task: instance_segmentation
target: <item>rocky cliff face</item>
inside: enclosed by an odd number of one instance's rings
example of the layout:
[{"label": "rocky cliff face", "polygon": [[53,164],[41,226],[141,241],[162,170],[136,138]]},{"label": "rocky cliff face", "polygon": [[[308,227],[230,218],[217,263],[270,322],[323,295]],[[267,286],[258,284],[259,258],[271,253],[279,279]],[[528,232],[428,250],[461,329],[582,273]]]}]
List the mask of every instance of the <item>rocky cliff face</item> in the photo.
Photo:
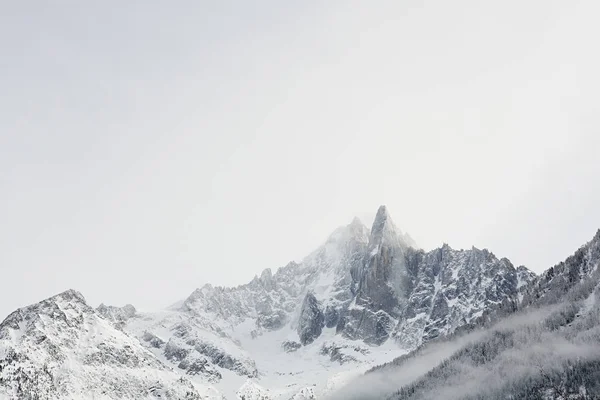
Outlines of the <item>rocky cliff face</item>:
[{"label": "rocky cliff face", "polygon": [[[521,300],[516,313],[502,318],[471,334],[459,335],[419,347],[415,352],[401,356],[392,362],[377,367],[367,374],[339,392],[332,395],[329,399],[378,399],[383,398],[403,400],[439,398],[450,399],[600,399],[600,295],[600,230],[592,239],[564,261],[550,268],[537,278],[523,268],[517,268],[516,277],[506,276],[503,284],[497,286],[501,291],[516,284]],[[476,260],[472,265],[494,262],[489,253],[478,251],[468,256]],[[483,310],[483,315],[503,297],[499,295],[487,294],[493,303]],[[375,391],[367,384],[374,381],[386,383],[383,389]],[[453,251],[453,258],[465,256]],[[453,314],[443,311],[440,316]]]},{"label": "rocky cliff face", "polygon": [[289,325],[295,328],[298,324],[304,300],[310,291],[319,301],[318,309],[325,318],[325,322],[328,327],[335,327],[338,322],[340,310],[352,300],[355,283],[352,278],[350,271],[361,267],[368,244],[369,231],[358,219],[354,219],[350,224],[333,232],[325,243],[300,263],[292,262],[281,268],[274,275],[269,268],[247,284],[233,288],[214,287],[207,285],[197,290],[184,301],[181,311],[195,315],[210,315],[218,320],[237,325],[252,319],[256,336],[269,331],[277,330]]},{"label": "rocky cliff face", "polygon": [[124,325],[128,320],[136,315],[137,311],[134,306],[129,304],[122,307],[108,306],[101,304],[96,310],[98,314],[102,316],[103,318],[112,322],[117,329],[122,329]]},{"label": "rocky cliff face", "polygon": [[351,302],[342,312],[343,316],[337,328],[338,332],[351,339],[361,339],[370,344],[381,344],[389,337],[394,328],[397,319],[406,303],[411,287],[411,280],[406,263],[406,253],[409,246],[403,239],[403,234],[396,228],[385,206],[381,206],[377,212],[370,235],[368,245],[360,263],[356,263],[350,270],[353,281],[351,285],[354,297]]},{"label": "rocky cliff face", "polygon": [[299,336],[301,345],[305,345],[313,342],[316,338],[320,336],[325,323],[325,319],[319,303],[312,292],[309,292],[305,297],[303,302],[297,327],[298,336]]},{"label": "rocky cliff face", "polygon": [[406,305],[401,314],[394,335],[397,340],[411,347],[440,336],[454,332],[457,328],[484,320],[503,310],[516,310],[519,300],[519,289],[530,282],[535,277],[523,267],[516,270],[507,258],[499,259],[485,249],[455,250],[446,245],[429,252],[410,250],[407,255],[408,268],[411,272],[413,287]]},{"label": "rocky cliff face", "polygon": [[532,280],[531,284],[523,287],[523,299],[521,305],[522,308],[532,305],[539,305],[552,304],[562,300],[566,294],[570,293],[570,296],[575,297],[579,295],[583,296],[594,288],[600,279],[600,271],[598,267],[600,263],[600,230],[598,230],[592,240],[581,247],[571,256],[564,261],[550,268],[538,277]]}]

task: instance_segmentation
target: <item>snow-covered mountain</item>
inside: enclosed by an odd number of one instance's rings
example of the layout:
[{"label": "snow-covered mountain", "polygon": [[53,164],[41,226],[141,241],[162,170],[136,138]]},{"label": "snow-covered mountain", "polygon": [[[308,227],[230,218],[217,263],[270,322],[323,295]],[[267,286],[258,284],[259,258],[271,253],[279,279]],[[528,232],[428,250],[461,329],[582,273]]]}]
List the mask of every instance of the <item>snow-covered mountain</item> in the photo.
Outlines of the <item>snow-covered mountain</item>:
[{"label": "snow-covered mountain", "polygon": [[0,324],[0,399],[113,399],[117,398],[144,399],[190,399],[221,398],[217,391],[207,386],[195,384],[159,361],[134,338],[116,329],[111,322],[103,318],[88,305],[80,293],[70,290],[36,304],[17,310]]},{"label": "snow-covered mountain", "polygon": [[[166,398],[179,398],[188,389],[193,396],[223,395],[227,398],[307,399],[321,397],[372,366],[389,361],[431,340],[482,324],[518,309],[521,299],[531,299],[530,287],[542,281],[524,267],[515,268],[507,259],[500,259],[485,249],[454,250],[447,245],[430,251],[419,250],[410,237],[395,225],[386,207],[381,206],[370,229],[357,219],[333,232],[325,243],[298,263],[292,262],[274,272],[267,268],[247,284],[232,288],[204,286],[196,290],[176,306],[154,312],[139,312],[132,306],[118,307],[102,305],[94,311],[77,292],[68,292],[16,312],[0,326],[0,393],[13,399],[18,388],[29,387],[31,394],[41,389],[51,398],[85,398],[80,393],[93,393],[94,398],[153,398],[155,392]],[[47,367],[52,367],[52,377],[43,378]],[[87,354],[92,351],[98,353],[91,364]],[[43,383],[31,384],[31,379],[42,379]]]},{"label": "snow-covered mountain", "polygon": [[571,256],[521,287],[522,300],[516,311],[489,324],[480,325],[461,333],[431,341],[412,352],[375,368],[329,396],[328,400],[373,400],[383,398],[393,400],[439,399],[452,400],[481,399],[540,399],[583,400],[600,399],[600,232]]},{"label": "snow-covered mountain", "polygon": [[403,239],[407,236],[396,227],[384,205],[378,211],[372,229],[367,229],[357,218],[350,224],[335,231],[324,244],[300,263],[291,263],[272,274],[269,268],[249,283],[235,288],[224,288],[207,285],[197,290],[186,299],[179,311],[220,322],[223,328],[236,326],[253,321],[252,335],[257,336],[289,326],[299,332],[296,341],[303,345],[309,344],[327,328],[335,328],[336,334],[348,339],[362,341],[370,345],[380,345],[392,337],[402,346],[409,349],[440,334],[446,334],[463,325],[472,322],[501,308],[515,308],[518,301],[519,289],[535,276],[523,267],[515,269],[507,259],[498,259],[487,250],[453,250],[447,245],[429,252],[414,249]]}]

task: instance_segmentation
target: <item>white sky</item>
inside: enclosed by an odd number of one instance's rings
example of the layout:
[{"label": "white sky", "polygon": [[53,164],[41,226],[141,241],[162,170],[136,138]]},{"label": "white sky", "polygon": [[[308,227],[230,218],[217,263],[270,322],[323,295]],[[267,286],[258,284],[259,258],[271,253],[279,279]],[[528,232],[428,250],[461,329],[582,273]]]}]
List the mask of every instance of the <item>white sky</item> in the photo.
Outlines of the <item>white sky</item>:
[{"label": "white sky", "polygon": [[427,250],[446,242],[456,248],[483,247],[539,272],[568,256],[600,228],[600,54],[598,50],[600,1],[406,1],[203,2],[121,1],[4,2],[0,18],[0,318],[17,308],[72,287],[81,291],[93,305],[131,303],[141,308],[157,308],[173,303],[205,283],[232,285],[244,283],[265,268],[277,268],[314,250],[337,226],[349,223],[354,215],[373,215],[380,203],[388,206],[396,223]]}]

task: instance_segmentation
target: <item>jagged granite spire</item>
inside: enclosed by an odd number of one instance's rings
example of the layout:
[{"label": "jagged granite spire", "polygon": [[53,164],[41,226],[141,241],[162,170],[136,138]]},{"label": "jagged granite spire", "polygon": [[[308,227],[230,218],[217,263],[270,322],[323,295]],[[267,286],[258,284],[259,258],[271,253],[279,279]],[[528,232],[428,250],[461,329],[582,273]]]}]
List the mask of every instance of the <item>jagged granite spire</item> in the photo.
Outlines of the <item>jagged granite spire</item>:
[{"label": "jagged granite spire", "polygon": [[382,205],[378,210],[372,226],[370,238],[370,247],[379,245],[385,243],[398,246],[405,245],[401,240],[401,232],[395,225],[390,215],[386,206]]},{"label": "jagged granite spire", "polygon": [[381,205],[378,210],[372,226],[369,243],[370,247],[372,248],[384,242],[396,246],[404,248],[412,247],[413,248],[418,248],[418,246],[412,237],[408,233],[404,233],[397,227],[392,219],[388,209],[385,205]]},{"label": "jagged granite spire", "polygon": [[[321,246],[298,263],[291,263],[273,273],[267,270],[248,284],[233,288],[216,288],[206,287],[190,296],[184,304],[183,311],[225,320],[234,326],[250,319],[255,321],[256,330],[251,333],[254,337],[288,326],[300,335],[299,327],[311,326],[334,329],[346,338],[363,341],[370,344],[380,344],[394,336],[408,347],[450,332],[465,323],[483,317],[484,310],[494,310],[501,307],[511,308],[518,302],[521,288],[532,278],[525,268],[517,272],[508,260],[498,259],[490,252],[474,248],[464,251],[454,250],[447,244],[438,249],[426,252],[417,249],[410,239],[394,222],[387,207],[383,205],[378,209],[370,230],[357,218],[335,230]],[[317,310],[307,306],[316,304],[319,310],[306,319],[307,310]],[[320,330],[310,328],[311,335],[318,335]]]},{"label": "jagged granite spire", "polygon": [[338,328],[345,336],[353,339],[362,338],[373,344],[380,344],[388,338],[395,326],[395,320],[407,298],[410,287],[410,277],[406,268],[405,251],[409,247],[402,239],[402,233],[393,222],[386,206],[382,205],[379,208],[372,226],[367,253],[364,255],[362,264],[352,269],[351,273],[353,280],[353,290],[356,296],[354,305],[345,312]]}]

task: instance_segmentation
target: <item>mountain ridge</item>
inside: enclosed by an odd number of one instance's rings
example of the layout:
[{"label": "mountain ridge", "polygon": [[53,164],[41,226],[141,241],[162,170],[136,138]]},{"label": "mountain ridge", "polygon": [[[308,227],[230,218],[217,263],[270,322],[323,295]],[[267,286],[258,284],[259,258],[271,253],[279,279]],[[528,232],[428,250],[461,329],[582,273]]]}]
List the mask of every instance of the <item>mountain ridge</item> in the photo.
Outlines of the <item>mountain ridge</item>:
[{"label": "mountain ridge", "polygon": [[421,345],[417,349],[390,362],[377,366],[358,379],[325,397],[329,400],[367,400],[385,398],[391,400],[443,399],[454,400],[525,398],[530,399],[562,399],[585,400],[600,398],[600,285],[600,229],[591,240],[583,245],[563,261],[549,268],[524,286],[518,309],[496,319]]},{"label": "mountain ridge", "polygon": [[[484,322],[517,308],[524,296],[523,291],[536,276],[524,267],[515,268],[506,257],[499,259],[487,249],[454,250],[448,245],[429,251],[418,249],[394,223],[387,208],[383,205],[378,210],[370,230],[357,218],[330,234],[323,244],[299,262],[291,262],[273,272],[268,267],[247,283],[233,287],[205,285],[193,291],[187,298],[164,310],[153,312],[140,312],[133,306],[115,307],[102,304],[96,309],[86,306],[83,319],[94,325],[110,326],[110,337],[126,337],[122,341],[138,343],[134,347],[152,359],[154,369],[170,371],[176,376],[186,377],[193,390],[215,396],[218,390],[229,399],[241,396],[231,388],[244,388],[249,394],[266,393],[260,386],[271,388],[271,398],[302,398],[316,394],[311,384],[318,384],[317,392],[330,391],[347,375],[390,359],[436,338],[451,334],[463,327]],[[86,305],[82,295],[73,289],[59,294]],[[287,371],[288,386],[281,387],[281,371]],[[135,379],[137,390],[145,383]],[[55,318],[69,326],[57,313]],[[323,367],[332,376],[323,375]]]}]

